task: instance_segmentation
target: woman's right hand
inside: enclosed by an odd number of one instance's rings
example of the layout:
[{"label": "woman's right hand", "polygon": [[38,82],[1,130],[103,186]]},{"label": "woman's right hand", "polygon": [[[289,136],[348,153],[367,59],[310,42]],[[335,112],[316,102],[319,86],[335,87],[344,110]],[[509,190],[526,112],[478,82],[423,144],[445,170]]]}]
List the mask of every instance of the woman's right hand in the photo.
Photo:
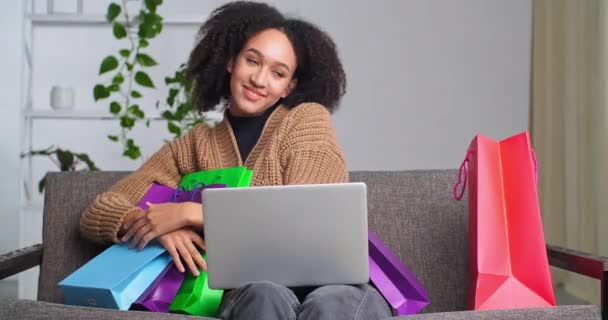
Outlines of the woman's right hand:
[{"label": "woman's right hand", "polygon": [[184,263],[185,263],[195,277],[199,275],[198,266],[205,271],[207,271],[206,263],[199,252],[198,248],[205,250],[204,240],[199,234],[189,227],[185,227],[165,234],[159,237],[158,239],[165,249],[170,253],[177,268],[181,272],[185,272]]}]

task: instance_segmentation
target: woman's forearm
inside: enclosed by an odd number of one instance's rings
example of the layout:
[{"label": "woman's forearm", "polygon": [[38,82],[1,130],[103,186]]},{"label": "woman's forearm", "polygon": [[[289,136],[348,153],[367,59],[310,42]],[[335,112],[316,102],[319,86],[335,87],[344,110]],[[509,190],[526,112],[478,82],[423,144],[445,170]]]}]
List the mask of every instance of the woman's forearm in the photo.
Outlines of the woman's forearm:
[{"label": "woman's forearm", "polygon": [[191,227],[200,232],[203,228],[203,211],[201,203],[189,202],[183,202],[182,207],[183,213],[186,218],[186,224]]}]

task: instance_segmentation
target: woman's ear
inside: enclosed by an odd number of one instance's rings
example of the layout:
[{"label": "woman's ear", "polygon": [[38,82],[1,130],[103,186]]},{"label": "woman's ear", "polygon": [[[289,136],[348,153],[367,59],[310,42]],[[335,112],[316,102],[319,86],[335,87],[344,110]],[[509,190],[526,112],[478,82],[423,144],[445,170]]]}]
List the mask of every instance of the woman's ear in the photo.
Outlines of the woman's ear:
[{"label": "woman's ear", "polygon": [[228,61],[227,68],[228,73],[232,73],[233,63],[234,59],[231,59]]},{"label": "woman's ear", "polygon": [[292,79],[282,95],[281,96],[282,98],[286,98],[293,90],[297,85],[297,79],[293,78],[295,79]]}]

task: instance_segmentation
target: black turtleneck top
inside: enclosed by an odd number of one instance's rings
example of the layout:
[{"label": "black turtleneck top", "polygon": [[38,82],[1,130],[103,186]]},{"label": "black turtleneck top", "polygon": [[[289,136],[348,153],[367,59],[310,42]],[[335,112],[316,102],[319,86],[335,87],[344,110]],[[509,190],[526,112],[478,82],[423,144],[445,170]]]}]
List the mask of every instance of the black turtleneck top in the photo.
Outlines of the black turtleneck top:
[{"label": "black turtleneck top", "polygon": [[271,107],[262,114],[255,116],[233,116],[228,109],[227,116],[228,120],[232,128],[239,150],[240,155],[243,162],[244,163],[260,137],[265,124],[268,119],[277,106],[276,105]]}]

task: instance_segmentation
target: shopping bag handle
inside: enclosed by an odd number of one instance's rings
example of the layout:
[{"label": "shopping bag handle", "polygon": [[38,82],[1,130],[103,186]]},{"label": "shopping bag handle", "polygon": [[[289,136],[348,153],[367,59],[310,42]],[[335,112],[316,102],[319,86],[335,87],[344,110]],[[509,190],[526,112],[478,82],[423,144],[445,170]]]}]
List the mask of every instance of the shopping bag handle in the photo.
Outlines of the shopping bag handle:
[{"label": "shopping bag handle", "polygon": [[[468,150],[466,155],[459,168],[458,180],[454,186],[453,191],[453,195],[456,200],[461,200],[464,194],[467,184],[468,164],[469,158],[473,151]],[[538,187],[538,163],[536,154],[535,150],[531,147],[531,156],[533,160],[533,169],[534,173],[535,183]],[[461,183],[462,187],[458,194],[458,188]]]},{"label": "shopping bag handle", "polygon": [[184,192],[186,191],[184,187],[183,186],[179,186],[179,187],[175,189],[171,197],[170,201],[172,202],[176,202],[178,200],[179,194],[180,192]]},{"label": "shopping bag handle", "polygon": [[202,192],[202,190],[206,188],[207,185],[204,182],[200,181],[193,186],[193,187],[190,192],[189,199],[191,201],[193,201],[195,197],[197,192]]},{"label": "shopping bag handle", "polygon": [[535,181],[536,186],[538,186],[538,163],[536,153],[534,149],[532,147],[531,150],[531,154],[533,161],[533,166]]},{"label": "shopping bag handle", "polygon": [[[465,157],[461,164],[459,169],[458,180],[454,186],[453,191],[453,195],[456,200],[461,200],[464,194],[466,187],[467,183],[468,165],[469,158],[472,153],[472,151],[468,149]],[[461,183],[462,183],[462,187],[459,194],[458,192],[458,188]]]}]

